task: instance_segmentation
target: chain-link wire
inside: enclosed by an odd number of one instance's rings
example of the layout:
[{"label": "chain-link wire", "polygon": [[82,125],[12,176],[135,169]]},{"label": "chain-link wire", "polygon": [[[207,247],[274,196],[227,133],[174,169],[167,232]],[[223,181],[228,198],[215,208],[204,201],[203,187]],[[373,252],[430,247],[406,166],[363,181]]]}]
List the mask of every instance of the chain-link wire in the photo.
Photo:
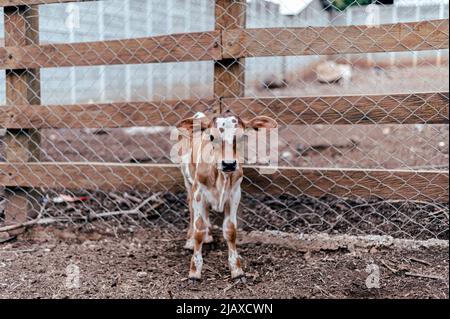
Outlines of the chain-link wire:
[{"label": "chain-link wire", "polygon": [[[239,226],[245,230],[278,230],[296,233],[318,233],[390,236],[415,239],[448,239],[448,89],[448,2],[393,1],[393,5],[366,1],[299,1],[297,5],[284,1],[255,0],[242,2],[247,28],[223,33],[215,29],[215,2],[207,0],[106,0],[68,3],[64,1],[34,1],[33,7],[7,6],[2,11],[0,61],[2,68],[0,94],[0,184],[6,186],[0,194],[0,224],[8,227],[30,223],[81,223],[106,227],[117,226],[129,231],[142,227],[155,226],[180,231],[187,229],[189,215],[184,187],[179,169],[171,161],[171,150],[176,142],[171,136],[175,123],[200,111],[211,116],[220,109],[229,109],[245,120],[258,115],[268,115],[279,123],[278,164],[281,168],[276,175],[248,175],[245,179]],[[222,86],[242,88],[243,93],[222,98],[215,90],[214,67],[231,58],[236,60],[237,71]],[[244,18],[241,14],[228,17],[232,24]],[[22,212],[31,210],[27,206],[33,206],[34,214],[20,217]],[[216,224],[222,214],[213,214]],[[31,4],[25,0],[13,4]]]}]

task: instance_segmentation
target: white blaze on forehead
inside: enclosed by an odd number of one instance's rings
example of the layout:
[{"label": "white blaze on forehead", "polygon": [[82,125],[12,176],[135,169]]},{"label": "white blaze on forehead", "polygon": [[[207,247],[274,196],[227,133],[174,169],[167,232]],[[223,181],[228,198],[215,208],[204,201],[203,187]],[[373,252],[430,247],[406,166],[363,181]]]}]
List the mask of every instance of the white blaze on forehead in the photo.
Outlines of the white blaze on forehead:
[{"label": "white blaze on forehead", "polygon": [[222,140],[228,143],[232,144],[237,131],[237,124],[238,122],[236,117],[232,116],[228,117],[222,118],[217,118],[216,121],[216,126],[219,130],[221,132],[221,136]]}]

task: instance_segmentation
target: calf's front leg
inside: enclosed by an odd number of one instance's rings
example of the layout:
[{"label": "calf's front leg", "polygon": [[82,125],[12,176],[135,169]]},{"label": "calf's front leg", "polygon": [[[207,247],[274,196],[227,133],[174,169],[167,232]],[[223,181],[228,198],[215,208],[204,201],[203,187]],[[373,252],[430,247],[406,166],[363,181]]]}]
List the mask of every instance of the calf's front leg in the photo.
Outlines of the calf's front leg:
[{"label": "calf's front leg", "polygon": [[205,237],[207,233],[206,212],[206,205],[204,197],[198,189],[194,194],[192,200],[193,222],[192,226],[194,243],[193,250],[193,255],[191,259],[189,275],[189,279],[201,279],[201,273],[203,264],[202,251],[202,247]]},{"label": "calf's front leg", "polygon": [[244,274],[242,267],[242,260],[237,251],[236,241],[237,239],[237,217],[238,207],[240,202],[241,196],[241,190],[240,185],[235,185],[234,189],[231,192],[229,200],[226,204],[224,210],[225,215],[223,225],[223,233],[224,237],[227,242],[229,252],[228,257],[229,266],[231,273],[231,278],[235,279],[243,276]]}]

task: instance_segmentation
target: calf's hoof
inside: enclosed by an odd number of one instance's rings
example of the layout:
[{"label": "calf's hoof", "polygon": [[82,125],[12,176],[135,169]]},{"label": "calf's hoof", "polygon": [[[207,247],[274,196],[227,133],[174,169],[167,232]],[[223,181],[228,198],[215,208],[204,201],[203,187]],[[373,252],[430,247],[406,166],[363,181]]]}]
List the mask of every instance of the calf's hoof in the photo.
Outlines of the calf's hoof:
[{"label": "calf's hoof", "polygon": [[192,272],[192,271],[190,272],[188,277],[190,281],[194,281],[194,282],[202,280],[201,279],[201,273],[197,272]]},{"label": "calf's hoof", "polygon": [[198,289],[199,284],[200,286],[201,280],[195,279],[188,279],[187,284],[187,286],[191,289]]},{"label": "calf's hoof", "polygon": [[234,279],[239,279],[245,276],[245,275],[244,271],[240,268],[236,268],[238,269],[233,269],[231,272],[231,277],[234,281]]}]

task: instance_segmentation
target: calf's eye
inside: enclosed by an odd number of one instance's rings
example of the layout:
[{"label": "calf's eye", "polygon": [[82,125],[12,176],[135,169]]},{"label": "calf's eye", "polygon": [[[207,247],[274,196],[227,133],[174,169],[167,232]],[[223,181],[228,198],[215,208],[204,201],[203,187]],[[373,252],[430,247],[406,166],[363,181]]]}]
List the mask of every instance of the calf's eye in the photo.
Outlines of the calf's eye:
[{"label": "calf's eye", "polygon": [[214,136],[212,135],[210,135],[210,140],[211,142],[214,141]]}]

